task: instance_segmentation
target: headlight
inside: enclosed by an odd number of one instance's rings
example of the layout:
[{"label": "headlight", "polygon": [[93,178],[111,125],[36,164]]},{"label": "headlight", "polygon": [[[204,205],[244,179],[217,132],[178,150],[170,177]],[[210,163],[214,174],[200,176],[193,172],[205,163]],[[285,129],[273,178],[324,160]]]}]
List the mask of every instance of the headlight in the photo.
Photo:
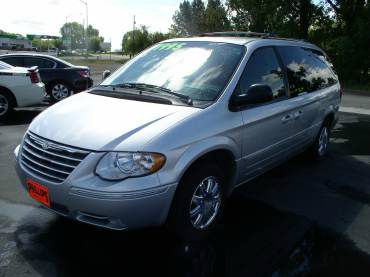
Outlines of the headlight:
[{"label": "headlight", "polygon": [[136,177],[146,175],[153,173],[157,171],[164,165],[165,161],[165,156],[157,153],[131,152],[109,152],[100,160],[96,168],[96,174],[104,179],[111,180],[121,180],[130,177]]}]

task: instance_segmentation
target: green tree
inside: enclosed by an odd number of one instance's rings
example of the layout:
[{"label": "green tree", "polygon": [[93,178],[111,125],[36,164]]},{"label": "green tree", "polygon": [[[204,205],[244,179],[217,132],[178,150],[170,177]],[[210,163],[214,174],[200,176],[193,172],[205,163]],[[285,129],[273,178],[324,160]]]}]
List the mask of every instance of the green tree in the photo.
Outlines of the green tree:
[{"label": "green tree", "polygon": [[63,25],[60,31],[63,41],[68,40],[70,40],[72,49],[78,49],[83,48],[85,40],[84,39],[84,28],[82,24],[75,22],[68,22]]},{"label": "green tree", "polygon": [[322,22],[316,26],[315,30],[311,32],[311,39],[325,49],[329,53],[333,60],[333,62],[339,73],[340,77],[346,80],[350,80],[358,82],[370,82],[369,69],[370,71],[370,34],[368,30],[370,22],[370,5],[369,1],[361,0],[354,1],[334,0],[326,0],[321,3],[321,8],[326,9],[326,13],[331,15],[327,22]]},{"label": "green tree", "polygon": [[230,22],[227,16],[227,12],[225,8],[222,4],[220,0],[208,0],[207,8],[206,9],[205,13],[206,17],[206,21],[205,23],[207,32],[223,31],[231,29],[230,28]]},{"label": "green tree", "polygon": [[203,1],[201,0],[194,0],[191,4],[191,17],[192,15],[191,27],[193,34],[198,34],[203,33],[207,31],[206,20],[206,9]]},{"label": "green tree", "polygon": [[99,37],[99,30],[98,30],[94,28],[93,27],[92,25],[88,25],[87,30],[87,36],[88,38],[92,38]]},{"label": "green tree", "polygon": [[63,41],[60,39],[57,39],[53,40],[54,47],[58,49],[62,49],[63,47]]},{"label": "green tree", "polygon": [[89,51],[96,52],[101,50],[100,43],[101,43],[101,39],[97,36],[93,37],[90,37],[89,42],[89,46],[88,44],[89,48],[88,47]]},{"label": "green tree", "polygon": [[36,47],[41,51],[46,51],[51,48],[55,48],[60,49],[62,48],[62,41],[59,39],[34,39],[32,40],[32,44],[35,48]]},{"label": "green tree", "polygon": [[194,30],[193,29],[193,23],[192,18],[193,20],[192,11],[192,6],[190,2],[186,0],[184,2],[180,3],[178,12],[176,11],[173,17],[173,23],[171,27],[171,32],[177,35],[178,36],[187,36],[195,34]]},{"label": "green tree", "polygon": [[202,0],[194,0],[190,2],[186,0],[179,4],[179,10],[175,12],[173,19],[173,23],[171,27],[171,32],[177,36],[190,36],[195,35],[206,32],[230,30],[230,22],[228,18],[226,9],[220,0],[209,0],[206,8]]},{"label": "green tree", "polygon": [[170,38],[170,35],[169,34],[165,34],[160,32],[153,32],[155,33],[150,33],[149,36],[149,40],[151,45],[154,44],[158,43],[162,41]]},{"label": "green tree", "polygon": [[122,42],[122,49],[123,53],[127,54],[131,56],[132,56],[140,52],[146,48],[151,45],[150,37],[149,34],[148,30],[146,26],[141,26],[140,28],[134,31],[127,32],[123,37]]},{"label": "green tree", "polygon": [[271,32],[274,28],[276,20],[276,16],[277,12],[281,7],[281,3],[284,0],[279,0],[275,1],[271,0],[228,0],[227,5],[234,16],[233,15],[232,20],[237,30],[248,30],[258,32]]}]

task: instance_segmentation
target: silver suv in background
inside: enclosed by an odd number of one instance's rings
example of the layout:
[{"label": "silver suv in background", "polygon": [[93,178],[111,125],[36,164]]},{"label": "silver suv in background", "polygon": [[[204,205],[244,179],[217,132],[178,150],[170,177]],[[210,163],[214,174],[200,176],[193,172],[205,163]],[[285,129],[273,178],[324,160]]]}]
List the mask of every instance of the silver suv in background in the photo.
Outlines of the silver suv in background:
[{"label": "silver suv in background", "polygon": [[315,45],[297,40],[282,39],[251,33],[211,33],[200,37],[168,40],[153,46],[127,63],[109,77],[99,86],[69,98],[47,109],[32,122],[20,146],[15,150],[17,171],[21,181],[32,197],[54,212],[79,221],[116,230],[132,229],[166,224],[182,237],[194,239],[206,236],[219,220],[226,200],[234,188],[263,173],[306,149],[318,160],[327,153],[330,131],[336,122],[341,96],[341,88],[336,75],[322,50]]}]

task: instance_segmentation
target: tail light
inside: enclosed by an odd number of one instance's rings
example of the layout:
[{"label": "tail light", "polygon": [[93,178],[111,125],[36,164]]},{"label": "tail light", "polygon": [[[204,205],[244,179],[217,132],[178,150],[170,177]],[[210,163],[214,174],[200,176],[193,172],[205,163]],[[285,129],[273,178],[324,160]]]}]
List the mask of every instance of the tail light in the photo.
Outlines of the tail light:
[{"label": "tail light", "polygon": [[36,71],[32,71],[29,76],[30,76],[31,83],[38,83],[40,82],[38,74]]},{"label": "tail light", "polygon": [[80,76],[85,78],[90,76],[90,74],[89,70],[81,70],[78,72]]}]

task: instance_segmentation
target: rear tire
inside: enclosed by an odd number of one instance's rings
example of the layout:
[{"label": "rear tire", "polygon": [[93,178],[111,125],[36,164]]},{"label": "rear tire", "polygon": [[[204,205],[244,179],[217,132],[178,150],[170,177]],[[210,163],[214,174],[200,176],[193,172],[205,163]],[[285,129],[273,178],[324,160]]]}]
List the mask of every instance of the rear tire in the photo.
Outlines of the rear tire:
[{"label": "rear tire", "polygon": [[330,138],[330,126],[329,122],[324,122],[324,123],[320,129],[319,133],[316,138],[314,143],[311,147],[310,149],[310,153],[313,159],[316,160],[322,160],[327,155],[328,151],[329,144]]},{"label": "rear tire", "polygon": [[13,113],[13,109],[14,109],[16,105],[14,100],[12,96],[7,92],[4,92],[0,91],[0,121],[4,121],[5,120]]},{"label": "rear tire", "polygon": [[55,82],[51,84],[50,84],[48,89],[48,93],[50,97],[50,100],[54,103],[58,102],[70,96],[71,94],[71,87],[63,82]]},{"label": "rear tire", "polygon": [[191,168],[183,177],[180,182],[173,202],[168,221],[168,226],[179,238],[189,241],[196,241],[208,236],[217,224],[222,215],[225,199],[224,195],[225,179],[221,169],[215,164],[211,162],[203,162]]}]

